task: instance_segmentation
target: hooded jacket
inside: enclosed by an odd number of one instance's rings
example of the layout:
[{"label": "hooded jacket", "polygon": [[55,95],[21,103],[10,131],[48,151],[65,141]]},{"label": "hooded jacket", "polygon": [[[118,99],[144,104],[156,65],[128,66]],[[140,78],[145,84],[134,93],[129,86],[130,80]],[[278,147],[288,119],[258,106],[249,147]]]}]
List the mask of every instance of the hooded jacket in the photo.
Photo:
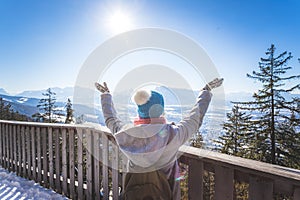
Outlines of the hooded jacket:
[{"label": "hooded jacket", "polygon": [[[179,167],[177,163],[178,154],[178,150],[181,145],[185,144],[192,135],[197,132],[202,123],[205,114],[208,108],[212,95],[208,90],[202,90],[199,95],[195,104],[187,116],[181,120],[178,124],[144,124],[136,126],[124,124],[118,117],[114,107],[111,94],[101,94],[101,103],[106,125],[113,134],[120,149],[126,156],[129,160],[128,167],[128,172],[145,172],[155,170],[160,170],[166,174],[169,179],[172,173],[175,174],[175,181],[179,176]],[[180,191],[179,182],[174,181],[173,192],[174,199],[180,199]]]}]

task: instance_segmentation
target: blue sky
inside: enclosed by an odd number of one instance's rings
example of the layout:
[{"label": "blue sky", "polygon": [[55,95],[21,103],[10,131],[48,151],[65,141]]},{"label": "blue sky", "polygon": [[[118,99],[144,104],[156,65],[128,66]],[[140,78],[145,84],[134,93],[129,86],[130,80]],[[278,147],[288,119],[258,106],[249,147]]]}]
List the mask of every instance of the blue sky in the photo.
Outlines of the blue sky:
[{"label": "blue sky", "polygon": [[60,0],[0,0],[0,87],[13,94],[26,90],[32,90],[45,89],[51,87],[61,87],[74,86],[77,76],[82,65],[92,51],[102,43],[116,34],[106,24],[110,15],[117,9],[121,9],[130,16],[132,24],[131,28],[157,27],[171,29],[186,35],[194,40],[205,49],[207,53],[213,61],[220,75],[225,78],[224,88],[225,92],[242,91],[255,91],[259,86],[253,80],[246,78],[246,74],[258,69],[258,62],[260,57],[265,57],[264,53],[271,44],[275,44],[278,53],[285,51],[291,52],[294,57],[289,64],[293,67],[292,74],[300,74],[300,65],[297,60],[300,56],[300,2],[296,0],[198,0],[193,1],[167,0],[163,1],[157,0],[108,1]]}]

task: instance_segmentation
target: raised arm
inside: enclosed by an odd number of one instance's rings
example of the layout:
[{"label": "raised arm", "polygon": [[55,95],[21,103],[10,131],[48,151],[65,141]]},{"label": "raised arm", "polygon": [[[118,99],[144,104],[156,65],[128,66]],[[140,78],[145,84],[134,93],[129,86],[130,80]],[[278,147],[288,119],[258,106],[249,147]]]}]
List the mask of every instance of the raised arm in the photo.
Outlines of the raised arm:
[{"label": "raised arm", "polygon": [[102,110],[104,117],[106,126],[110,129],[113,134],[114,134],[120,130],[124,125],[124,124],[117,116],[117,114],[113,104],[112,97],[106,83],[104,81],[103,85],[99,84],[100,83],[95,83],[95,87],[101,92],[101,102]]},{"label": "raised arm", "polygon": [[210,91],[215,88],[221,86],[223,82],[223,79],[219,79],[217,78],[210,82],[201,90],[196,103],[190,112],[189,115],[182,120],[174,127],[176,129],[174,130],[178,132],[178,140],[179,138],[181,144],[184,144],[192,135],[196,133],[202,124],[205,113],[206,113],[211,100],[212,94]]}]

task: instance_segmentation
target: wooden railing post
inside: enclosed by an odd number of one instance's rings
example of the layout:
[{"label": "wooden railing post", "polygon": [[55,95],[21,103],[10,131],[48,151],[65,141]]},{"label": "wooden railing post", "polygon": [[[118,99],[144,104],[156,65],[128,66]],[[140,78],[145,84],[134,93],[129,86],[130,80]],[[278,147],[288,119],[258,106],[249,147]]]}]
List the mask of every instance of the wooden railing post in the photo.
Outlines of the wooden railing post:
[{"label": "wooden railing post", "polygon": [[115,145],[117,144],[112,144],[112,185],[113,199],[118,199],[119,197],[119,148]]},{"label": "wooden railing post", "polygon": [[66,129],[62,129],[61,133],[62,135],[62,150],[61,148],[62,156],[62,173],[63,181],[62,179],[63,194],[67,196],[68,194],[68,180],[67,167],[68,169],[67,160],[67,134]]},{"label": "wooden railing post", "polygon": [[218,200],[231,200],[233,199],[234,191],[234,170],[226,167],[218,166],[219,165],[215,166],[215,199]]},{"label": "wooden railing post", "polygon": [[272,200],[273,198],[273,184],[271,181],[263,180],[259,178],[251,176],[250,178],[249,195],[249,199],[252,200]]},{"label": "wooden railing post", "polygon": [[295,189],[294,187],[293,198],[295,200],[300,200],[300,187],[296,187]]},{"label": "wooden railing post", "polygon": [[74,129],[69,129],[69,163],[70,182],[69,186],[70,190],[70,197],[71,199],[75,199],[76,195],[75,197],[75,148],[74,146],[75,142],[74,133]]},{"label": "wooden railing post", "polygon": [[[17,125],[17,142],[18,156],[17,156],[18,158],[17,159],[18,165],[16,173],[20,176],[21,175],[22,165],[21,167],[22,163],[21,154],[22,149],[21,142],[21,126],[19,125]],[[30,178],[32,178],[31,176]]]},{"label": "wooden railing post", "polygon": [[[21,158],[22,156],[21,162],[22,172],[21,172],[23,176],[23,177],[27,177],[26,168],[26,141],[25,134],[26,128],[27,127],[23,126],[21,128],[21,139],[20,137],[21,141]],[[36,178],[35,180],[37,181]]]},{"label": "wooden railing post", "polygon": [[12,139],[13,141],[12,134],[12,126],[10,123],[8,126],[8,134],[9,132],[8,141],[8,150],[9,160],[8,158],[9,166],[9,171],[13,171],[13,164],[12,160],[13,156],[13,150]]},{"label": "wooden railing post", "polygon": [[6,166],[9,171],[10,169],[10,138],[9,140],[10,136],[10,132],[9,129],[10,125],[8,124],[6,124]]},{"label": "wooden railing post", "polygon": [[60,129],[55,129],[55,187],[57,192],[62,193],[61,184],[60,175],[61,177],[61,159],[60,142]]},{"label": "wooden railing post", "polygon": [[77,135],[78,133],[77,146],[77,158],[78,170],[77,174],[78,182],[78,199],[83,199],[84,196],[83,191],[83,131],[82,129],[78,129]]},{"label": "wooden railing post", "polygon": [[[36,180],[36,127],[32,126],[31,131],[31,147],[32,149],[31,154],[32,160],[31,158],[32,162],[32,168],[33,180]],[[23,129],[23,125],[21,128],[21,133]]]},{"label": "wooden railing post", "polygon": [[102,134],[102,177],[103,193],[103,197],[105,200],[109,199],[109,185],[108,178],[109,180],[108,173],[108,150],[109,152],[108,143],[108,139],[106,135],[104,134]]},{"label": "wooden railing post", "polygon": [[94,154],[94,184],[93,182],[95,189],[95,197],[96,199],[100,199],[101,198],[100,193],[100,181],[101,177],[100,166],[101,157],[100,156],[100,137],[99,132],[93,131],[94,143],[94,148],[93,146],[94,151],[93,156]]},{"label": "wooden railing post", "polygon": [[47,152],[49,152],[48,145],[48,132],[46,127],[43,127],[41,130],[41,138],[42,156],[42,167],[41,174],[43,170],[43,175],[42,180],[43,178],[43,184],[45,187],[49,187],[48,170],[48,157]]},{"label": "wooden railing post", "polygon": [[27,159],[28,167],[27,172],[28,178],[32,179],[33,178],[32,176],[32,172],[31,168],[32,164],[31,159],[32,161],[32,151],[31,147],[32,143],[31,140],[31,131],[29,126],[27,126],[26,129],[26,140],[27,146],[26,144],[27,149],[26,151],[27,155]]},{"label": "wooden railing post", "polygon": [[13,144],[13,170],[14,172],[17,171],[17,136],[16,129],[16,125],[13,125],[12,128],[12,132],[13,136],[12,134],[13,142],[12,140]]},{"label": "wooden railing post", "polygon": [[203,198],[203,163],[200,161],[192,159],[189,160],[188,173],[188,185],[189,189],[188,196],[189,194],[189,199],[194,200],[202,200]]},{"label": "wooden railing post", "polygon": [[48,127],[48,138],[49,154],[49,180],[50,188],[55,189],[54,180],[54,165],[53,160],[54,162],[53,150],[54,146],[53,145],[53,134],[52,130],[53,131],[52,127]]},{"label": "wooden railing post", "polygon": [[3,124],[1,122],[0,125],[0,165],[3,165],[3,138],[2,134],[3,134],[2,128]]},{"label": "wooden railing post", "polygon": [[86,151],[87,161],[86,165],[87,173],[86,171],[87,177],[87,199],[91,199],[94,198],[93,175],[93,154],[92,156],[93,148],[93,136],[90,130],[89,129],[86,133],[87,143]]},{"label": "wooden railing post", "polygon": [[36,155],[37,159],[37,182],[41,182],[42,178],[42,168],[41,151],[41,128],[39,127],[38,126],[36,130],[37,134],[36,136],[37,138],[36,137],[37,144],[36,142],[37,148],[37,157]]}]

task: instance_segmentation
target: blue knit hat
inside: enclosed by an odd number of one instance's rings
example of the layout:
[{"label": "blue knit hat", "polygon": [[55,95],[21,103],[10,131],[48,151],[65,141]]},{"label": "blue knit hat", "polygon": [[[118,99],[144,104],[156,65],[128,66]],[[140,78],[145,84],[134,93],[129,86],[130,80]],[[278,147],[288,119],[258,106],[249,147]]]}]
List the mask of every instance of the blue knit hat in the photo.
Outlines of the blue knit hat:
[{"label": "blue knit hat", "polygon": [[140,118],[157,118],[161,116],[163,114],[164,110],[164,101],[163,96],[159,93],[155,91],[147,92],[149,91],[144,90],[140,90],[136,92],[134,96],[134,100],[138,107],[138,114]]}]

